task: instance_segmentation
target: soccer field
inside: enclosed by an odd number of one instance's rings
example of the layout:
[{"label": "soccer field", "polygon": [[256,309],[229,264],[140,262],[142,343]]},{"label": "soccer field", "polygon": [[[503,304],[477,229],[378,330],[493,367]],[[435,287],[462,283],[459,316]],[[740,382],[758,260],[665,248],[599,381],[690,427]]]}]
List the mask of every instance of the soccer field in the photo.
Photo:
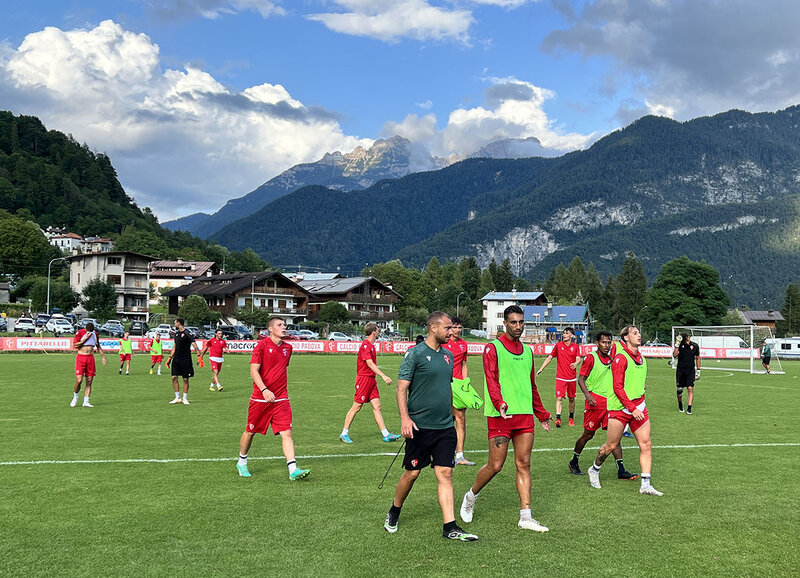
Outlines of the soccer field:
[{"label": "soccer field", "polygon": [[[568,474],[567,463],[582,423],[582,395],[578,393],[578,426],[537,432],[533,459],[533,516],[551,529],[546,535],[517,529],[518,507],[512,455],[501,473],[480,494],[473,523],[461,525],[481,538],[475,543],[443,540],[433,472],[424,471],[405,504],[396,535],[385,532],[382,525],[401,471],[398,458],[382,490],[377,487],[401,442],[383,443],[368,407],[357,416],[350,432],[355,444],[345,445],[337,439],[352,399],[355,365],[353,356],[294,355],[288,372],[298,465],[313,470],[307,479],[290,483],[278,438],[256,436],[250,455],[251,478],[239,478],[234,465],[249,399],[248,355],[228,355],[221,378],[225,391],[209,392],[210,370],[198,369],[189,394],[190,406],[168,405],[173,396],[169,376],[148,375],[149,356],[134,357],[131,376],[118,375],[117,355],[108,355],[109,365],[99,366],[90,408],[70,408],[74,356],[66,354],[9,354],[0,356],[1,444],[0,462],[0,576],[80,575],[87,576],[485,576],[572,575],[674,576],[679,575],[797,575],[800,529],[797,466],[800,461],[800,438],[795,402],[798,366],[785,362],[786,375],[758,375],[705,370],[697,385],[694,416],[677,412],[673,373],[664,360],[649,359],[648,406],[653,428],[653,485],[666,494],[660,498],[638,495],[639,482],[619,482],[611,458],[601,472],[602,490],[591,489],[587,477]],[[482,413],[470,411],[467,418],[467,456],[482,465],[487,457],[486,425]],[[399,434],[399,421],[393,389],[380,382],[387,426]],[[458,467],[454,473],[457,509],[478,468]],[[554,412],[554,363],[541,376],[539,386],[546,408]],[[638,453],[632,440],[623,439],[627,470],[639,473]],[[377,363],[394,379],[402,357],[382,354]],[[586,471],[604,435],[600,432],[584,451],[580,466]],[[482,392],[481,359],[470,357],[470,373]]]}]

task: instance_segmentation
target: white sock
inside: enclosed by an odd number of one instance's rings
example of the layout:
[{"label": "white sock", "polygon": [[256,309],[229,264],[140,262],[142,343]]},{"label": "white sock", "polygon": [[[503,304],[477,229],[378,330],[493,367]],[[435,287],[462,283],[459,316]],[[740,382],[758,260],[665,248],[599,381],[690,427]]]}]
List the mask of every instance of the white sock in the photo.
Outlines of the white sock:
[{"label": "white sock", "polygon": [[645,488],[650,487],[650,482],[651,474],[649,473],[642,473],[641,476],[641,488]]},{"label": "white sock", "polygon": [[159,366],[157,374],[160,375],[161,375],[161,369]]},{"label": "white sock", "polygon": [[520,512],[520,519],[523,520],[528,520],[532,519],[531,508],[526,508],[528,509],[521,509]]},{"label": "white sock", "polygon": [[349,434],[349,429],[347,428],[343,428],[341,435],[344,436]]},{"label": "white sock", "polygon": [[592,466],[590,466],[590,469],[593,469],[598,472],[600,471],[601,466],[597,466],[596,463],[593,462]]},{"label": "white sock", "polygon": [[242,456],[240,453],[239,458],[237,464],[238,465],[247,465],[247,455]]},{"label": "white sock", "polygon": [[381,434],[385,437],[389,435],[390,433],[388,429],[385,428],[381,430]]},{"label": "white sock", "polygon": [[457,460],[462,459],[464,456],[463,452],[457,452],[455,458]]},{"label": "white sock", "polygon": [[176,392],[175,393],[175,398],[178,399],[180,398],[180,393]]},{"label": "white sock", "polygon": [[84,403],[88,403],[89,401],[89,396],[84,396]]},{"label": "white sock", "polygon": [[210,387],[213,388],[215,384],[213,383],[215,382],[211,382]]},{"label": "white sock", "polygon": [[466,496],[469,500],[473,501],[477,499],[478,496],[479,495],[472,492],[474,491],[470,488],[467,493]]},{"label": "white sock", "polygon": [[183,399],[187,399],[188,398],[188,394],[187,393],[183,393]]},{"label": "white sock", "polygon": [[291,474],[298,469],[295,461],[293,460],[289,462],[287,462],[287,466],[290,474]]},{"label": "white sock", "polygon": [[217,382],[217,384],[216,384],[218,388],[221,388],[222,386],[221,382]]},{"label": "white sock", "polygon": [[74,393],[74,397],[73,399],[77,400],[79,397],[79,393]]}]

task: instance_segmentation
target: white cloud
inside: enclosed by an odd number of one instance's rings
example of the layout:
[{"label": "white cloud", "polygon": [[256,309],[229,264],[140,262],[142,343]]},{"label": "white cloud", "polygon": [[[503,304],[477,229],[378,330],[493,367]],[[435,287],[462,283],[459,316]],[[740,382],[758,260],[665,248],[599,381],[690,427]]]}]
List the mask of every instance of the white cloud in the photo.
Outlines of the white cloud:
[{"label": "white cloud", "polygon": [[190,17],[198,14],[206,19],[216,19],[221,16],[250,11],[259,13],[264,19],[276,15],[282,15],[287,12],[277,3],[269,0],[157,0],[149,3],[154,11],[164,17]]},{"label": "white cloud", "polygon": [[628,120],[626,112],[645,110],[668,114],[682,120],[734,108],[752,111],[775,110],[800,102],[800,43],[796,24],[800,19],[800,5],[794,0],[725,0],[687,0],[663,1],[595,0],[581,4],[579,12],[573,12],[562,5],[564,15],[571,20],[567,27],[550,33],[543,43],[544,50],[564,49],[577,52],[587,57],[608,57],[612,61],[614,78],[607,86],[632,87],[638,102],[628,102],[621,107],[621,120]]},{"label": "white cloud", "polygon": [[468,37],[468,29],[474,20],[470,11],[461,9],[448,9],[431,5],[427,0],[333,0],[344,12],[336,12],[312,14],[306,18],[320,22],[333,31],[351,35],[371,37],[386,42],[396,42],[405,37],[421,40],[453,40],[466,41]]},{"label": "white cloud", "polygon": [[416,102],[416,106],[424,110],[429,110],[433,107],[433,103],[430,99],[423,102],[417,103]]},{"label": "white cloud", "polygon": [[436,118],[434,114],[430,113],[422,117],[412,113],[408,115],[399,123],[391,121],[386,122],[381,132],[381,137],[388,138],[395,135],[403,137],[413,142],[420,143],[431,142],[435,137],[437,133],[436,124]]},{"label": "white cloud", "polygon": [[188,65],[182,70],[160,68],[159,49],[148,36],[127,31],[114,21],[105,21],[92,29],[64,31],[51,27],[27,36],[16,50],[5,45],[0,56],[0,102],[17,113],[38,115],[49,128],[69,133],[92,148],[109,154],[126,189],[136,197],[138,204],[151,206],[161,218],[170,218],[223,205],[226,200],[248,192],[272,176],[297,163],[317,160],[326,152],[370,145],[373,141],[344,135],[334,115],[322,109],[305,106],[280,85],[264,84],[238,92],[231,91],[206,72]]}]

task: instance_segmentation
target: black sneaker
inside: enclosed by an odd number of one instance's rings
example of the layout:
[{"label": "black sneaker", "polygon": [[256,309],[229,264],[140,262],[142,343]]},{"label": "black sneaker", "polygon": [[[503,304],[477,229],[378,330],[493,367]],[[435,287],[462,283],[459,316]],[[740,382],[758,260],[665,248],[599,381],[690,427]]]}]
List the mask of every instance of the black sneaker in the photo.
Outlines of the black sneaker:
[{"label": "black sneaker", "polygon": [[684,412],[684,410],[682,402],[678,402],[678,408],[680,412]]},{"label": "black sneaker", "polygon": [[387,514],[384,526],[385,530],[390,533],[396,533],[398,528],[399,515],[394,515],[391,511]]},{"label": "black sneaker", "polygon": [[623,480],[628,480],[632,481],[638,479],[639,476],[637,474],[633,474],[625,470],[618,472],[618,479]]},{"label": "black sneaker", "polygon": [[[477,535],[467,533],[459,527],[455,526],[454,528],[448,531],[443,531],[443,537],[448,539],[461,541],[466,542],[475,541],[479,539]],[[387,519],[387,525],[388,523],[388,517]]]},{"label": "black sneaker", "polygon": [[569,469],[570,473],[574,474],[575,475],[584,475],[580,468],[578,463],[575,463],[571,461],[568,464]]},{"label": "black sneaker", "polygon": [[686,414],[688,415],[692,415],[692,410],[689,408],[687,408]]}]

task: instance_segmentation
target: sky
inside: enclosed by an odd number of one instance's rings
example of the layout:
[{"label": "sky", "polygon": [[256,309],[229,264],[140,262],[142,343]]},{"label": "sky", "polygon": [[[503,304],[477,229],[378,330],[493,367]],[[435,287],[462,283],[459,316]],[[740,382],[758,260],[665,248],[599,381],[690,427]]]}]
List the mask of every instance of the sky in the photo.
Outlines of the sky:
[{"label": "sky", "polygon": [[109,155],[128,194],[141,206],[150,206],[162,221],[199,211],[214,212],[230,198],[240,197],[295,164],[319,160],[326,152],[347,151],[398,134],[440,156],[471,153],[495,139],[536,137],[549,156],[587,147],[603,136],[648,113],[683,121],[736,108],[753,112],[773,111],[800,103],[800,3],[790,0],[104,0],[100,1],[40,0],[21,4],[0,0],[0,78],[0,109],[39,117],[48,128],[68,133],[92,149]]}]

